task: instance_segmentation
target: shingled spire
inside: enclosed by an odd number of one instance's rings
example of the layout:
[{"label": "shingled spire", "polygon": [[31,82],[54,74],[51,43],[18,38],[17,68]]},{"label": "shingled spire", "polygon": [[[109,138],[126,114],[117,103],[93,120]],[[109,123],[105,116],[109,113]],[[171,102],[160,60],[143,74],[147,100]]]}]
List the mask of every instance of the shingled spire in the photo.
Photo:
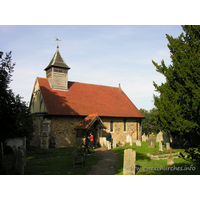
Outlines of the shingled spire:
[{"label": "shingled spire", "polygon": [[68,91],[68,70],[70,69],[63,59],[59,51],[59,46],[57,46],[57,50],[54,55],[49,64],[44,70],[46,71],[46,78],[48,78],[50,83],[51,88],[57,90],[63,90]]}]

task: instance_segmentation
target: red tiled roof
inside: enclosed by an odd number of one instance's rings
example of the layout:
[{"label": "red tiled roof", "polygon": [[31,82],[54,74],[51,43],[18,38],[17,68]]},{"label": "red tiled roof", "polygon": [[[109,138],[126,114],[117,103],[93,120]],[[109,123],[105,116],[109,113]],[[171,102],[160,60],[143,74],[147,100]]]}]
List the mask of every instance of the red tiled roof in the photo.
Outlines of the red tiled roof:
[{"label": "red tiled roof", "polygon": [[50,88],[49,82],[47,78],[41,78],[37,77],[42,95],[47,109],[48,114],[53,115],[74,115],[87,116],[91,113],[98,111],[98,116],[121,117],[132,117],[145,118],[142,114],[129,99],[121,89],[117,87],[112,87],[92,84],[88,84],[76,82],[68,82],[69,91],[64,91],[54,90]]}]

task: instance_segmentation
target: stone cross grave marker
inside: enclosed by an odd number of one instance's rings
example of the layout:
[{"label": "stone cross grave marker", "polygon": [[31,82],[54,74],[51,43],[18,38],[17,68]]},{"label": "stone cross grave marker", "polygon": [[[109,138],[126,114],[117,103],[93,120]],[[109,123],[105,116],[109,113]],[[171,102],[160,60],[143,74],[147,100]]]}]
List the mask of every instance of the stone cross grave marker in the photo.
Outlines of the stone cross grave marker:
[{"label": "stone cross grave marker", "polygon": [[59,137],[56,137],[55,146],[55,148],[59,148]]},{"label": "stone cross grave marker", "polygon": [[114,148],[116,148],[116,140],[117,139],[113,138],[113,143],[112,141],[113,147]]},{"label": "stone cross grave marker", "polygon": [[127,149],[125,150],[124,151],[124,156],[123,171],[123,175],[135,175],[135,171],[136,157],[136,151],[134,151],[131,149]]},{"label": "stone cross grave marker", "polygon": [[149,149],[150,147],[155,148],[155,136],[150,135],[149,137],[148,144]]},{"label": "stone cross grave marker", "polygon": [[141,146],[141,141],[140,140],[136,140],[136,146]]},{"label": "stone cross grave marker", "polygon": [[159,151],[163,151],[162,146],[162,142],[159,142]]}]

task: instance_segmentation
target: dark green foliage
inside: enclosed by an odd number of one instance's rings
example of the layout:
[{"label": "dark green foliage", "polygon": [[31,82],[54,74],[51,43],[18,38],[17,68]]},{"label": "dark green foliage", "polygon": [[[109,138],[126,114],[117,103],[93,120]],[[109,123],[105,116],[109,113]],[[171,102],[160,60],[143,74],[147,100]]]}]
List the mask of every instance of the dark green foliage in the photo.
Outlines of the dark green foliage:
[{"label": "dark green foliage", "polygon": [[200,170],[200,156],[199,149],[200,151],[199,147],[198,150],[197,150],[193,148],[189,148],[185,150],[186,155],[185,153],[184,156],[181,152],[180,154],[180,158],[181,156],[184,160],[189,161],[191,161],[195,163],[198,169],[199,168]]},{"label": "dark green foliage", "polygon": [[0,128],[1,132],[0,137],[0,141],[4,142],[7,138],[22,137],[26,136],[28,140],[30,140],[32,136],[33,130],[33,121],[28,108],[25,102],[22,101],[22,97],[19,96],[21,95],[15,95],[9,87],[9,83],[13,80],[11,80],[12,74],[14,67],[15,64],[12,64],[11,53],[12,52],[6,53],[6,55],[4,59],[3,56],[3,52],[0,52]]},{"label": "dark green foliage", "polygon": [[142,132],[149,135],[151,132],[155,133],[155,134],[159,132],[160,130],[159,126],[157,122],[156,117],[158,114],[158,109],[154,108],[149,111],[144,109],[140,109],[140,111],[145,117],[146,118],[142,120]]},{"label": "dark green foliage", "polygon": [[200,31],[200,26],[182,26],[184,32],[177,38],[173,38],[173,37],[166,34],[166,36],[169,42],[168,47],[170,51],[170,55],[172,64],[167,67],[164,62],[164,60],[161,61],[161,65],[159,65],[153,61],[154,66],[156,67],[156,71],[162,74],[166,77],[166,82],[158,86],[154,81],[154,86],[156,91],[160,93],[160,96],[154,96],[154,105],[158,108],[159,114],[157,119],[160,125],[162,130],[174,137],[181,137],[185,139],[190,145],[196,145],[200,138],[200,91]]}]

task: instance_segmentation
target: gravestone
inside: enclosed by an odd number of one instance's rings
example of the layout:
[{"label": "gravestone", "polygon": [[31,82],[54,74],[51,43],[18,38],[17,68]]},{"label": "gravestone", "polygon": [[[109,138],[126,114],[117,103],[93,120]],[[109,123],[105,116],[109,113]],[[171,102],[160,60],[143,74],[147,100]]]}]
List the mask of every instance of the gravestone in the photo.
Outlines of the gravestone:
[{"label": "gravestone", "polygon": [[142,142],[146,142],[147,138],[145,134],[143,134],[142,137]]},{"label": "gravestone", "polygon": [[19,148],[23,151],[24,155],[24,166],[26,166],[26,148],[23,146]]},{"label": "gravestone", "polygon": [[55,148],[59,148],[59,137],[56,137],[55,146]]},{"label": "gravestone", "polygon": [[130,146],[132,146],[132,138],[130,136]]},{"label": "gravestone", "polygon": [[117,139],[113,138],[113,143],[112,141],[113,147],[114,148],[116,148],[116,140]]},{"label": "gravestone", "polygon": [[136,140],[136,146],[141,146],[141,141],[140,140]]},{"label": "gravestone", "polygon": [[127,149],[125,150],[124,151],[124,156],[123,171],[123,175],[135,175],[135,171],[136,157],[136,151],[134,151],[131,149]]},{"label": "gravestone", "polygon": [[126,142],[129,143],[130,143],[130,140],[131,136],[130,135],[126,135]]},{"label": "gravestone", "polygon": [[15,146],[13,146],[13,159],[12,170],[13,168],[16,172],[17,169],[18,161],[18,148]]},{"label": "gravestone", "polygon": [[17,169],[17,173],[20,175],[24,175],[24,154],[22,150],[20,148],[18,151],[18,160]]},{"label": "gravestone", "polygon": [[166,149],[170,149],[170,143],[166,143]]},{"label": "gravestone", "polygon": [[155,136],[150,135],[149,138],[148,143],[148,147],[151,148],[155,148]]},{"label": "gravestone", "polygon": [[122,145],[123,146],[125,146],[125,142],[123,140]]},{"label": "gravestone", "polygon": [[148,134],[146,137],[146,141],[150,140],[149,139]]},{"label": "gravestone", "polygon": [[169,143],[170,143],[170,137],[167,135],[165,135],[164,138],[164,144]]},{"label": "gravestone", "polygon": [[163,133],[161,131],[157,134],[156,141],[156,142],[160,142],[163,141]]},{"label": "gravestone", "polygon": [[163,151],[162,146],[162,142],[159,142],[159,151]]}]

